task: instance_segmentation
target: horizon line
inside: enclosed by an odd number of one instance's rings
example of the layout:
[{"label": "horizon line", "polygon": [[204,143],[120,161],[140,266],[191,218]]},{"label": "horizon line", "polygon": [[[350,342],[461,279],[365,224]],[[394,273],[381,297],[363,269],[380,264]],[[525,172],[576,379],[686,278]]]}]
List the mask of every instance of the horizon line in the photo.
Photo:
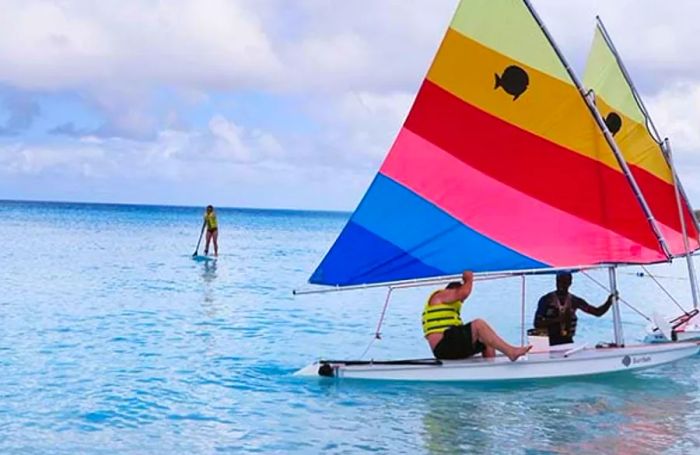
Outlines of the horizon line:
[{"label": "horizon line", "polygon": [[[95,202],[85,201],[53,200],[17,199],[10,199],[0,198],[0,204],[5,203],[24,203],[47,204],[64,204],[87,205],[122,206],[161,207],[189,209],[197,209],[205,207],[208,204],[198,205],[185,205],[166,203],[159,204],[153,203],[115,202]],[[218,209],[233,210],[243,210],[301,212],[308,212],[338,214],[351,214],[352,211],[325,209],[309,209],[281,207],[269,207],[233,206],[220,205],[215,207]]]}]

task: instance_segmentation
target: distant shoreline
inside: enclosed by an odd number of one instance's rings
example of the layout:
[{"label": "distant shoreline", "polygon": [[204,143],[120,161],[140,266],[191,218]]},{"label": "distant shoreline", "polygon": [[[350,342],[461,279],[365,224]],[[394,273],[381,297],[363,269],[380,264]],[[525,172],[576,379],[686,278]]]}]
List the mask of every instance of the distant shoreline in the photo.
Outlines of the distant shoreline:
[{"label": "distant shoreline", "polygon": [[[199,206],[189,205],[159,204],[135,203],[88,202],[64,201],[24,200],[0,199],[0,204],[54,205],[59,206],[95,206],[121,208],[144,208],[161,209],[192,210],[202,211],[205,204]],[[217,210],[245,211],[249,212],[258,211],[256,212],[299,213],[311,213],[335,215],[349,216],[352,212],[335,210],[311,209],[275,208],[263,207],[239,207],[217,206]]]}]

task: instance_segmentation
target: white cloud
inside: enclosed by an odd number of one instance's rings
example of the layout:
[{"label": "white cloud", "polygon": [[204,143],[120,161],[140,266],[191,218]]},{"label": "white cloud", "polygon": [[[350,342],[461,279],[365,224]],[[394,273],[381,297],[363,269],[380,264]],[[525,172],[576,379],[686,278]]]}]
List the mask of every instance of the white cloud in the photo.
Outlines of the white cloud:
[{"label": "white cloud", "polygon": [[696,208],[700,207],[700,81],[694,82],[678,82],[665,87],[656,95],[647,99],[649,112],[662,136],[670,138],[674,161],[678,173],[691,201]]},{"label": "white cloud", "polygon": [[234,161],[243,162],[248,162],[253,160],[253,153],[249,147],[243,143],[242,137],[243,133],[243,129],[239,127],[232,122],[219,115],[217,115],[210,120],[209,124],[209,128],[214,138],[213,154],[225,158],[229,158]]},{"label": "white cloud", "polygon": [[4,147],[0,148],[0,163],[5,174],[40,175],[43,171],[50,170],[54,172],[64,172],[81,177],[95,177],[99,175],[105,159],[105,152],[99,148],[90,146],[78,148],[72,148],[37,146],[27,146],[20,143],[15,143]]},{"label": "white cloud", "polygon": [[180,0],[169,2],[145,2],[136,0],[72,1],[57,2],[4,0],[0,17],[0,80],[15,87],[49,90],[113,87],[160,84],[199,88],[228,87],[251,84],[270,79],[281,68],[260,23],[254,14],[244,9],[240,2],[220,0]]},{"label": "white cloud", "polygon": [[257,163],[269,160],[279,160],[284,158],[284,148],[274,136],[259,129],[247,129],[220,115],[214,115],[209,122],[209,136],[203,136],[201,143],[196,148],[200,149],[203,156],[218,160],[226,160],[238,163]]},{"label": "white cloud", "polygon": [[696,154],[700,154],[700,81],[696,82],[678,82],[664,88],[656,95],[648,99],[648,108],[661,134],[672,138],[674,146],[687,150],[695,150]]},{"label": "white cloud", "polygon": [[[76,0],[46,1],[3,0],[0,18],[0,81],[19,88],[47,90],[121,88],[135,86],[169,85],[195,91],[246,87],[265,90],[337,90],[397,91],[411,89],[424,74],[458,1],[454,0],[400,0],[336,2],[321,0],[288,1],[284,0],[176,0],[165,2],[146,2],[138,0],[102,0],[98,2]],[[598,0],[533,0],[558,42],[578,61],[583,59],[590,41],[596,13],[602,16],[630,65],[685,75],[696,70],[700,64],[700,40],[695,39],[696,20],[700,7],[694,0],[675,0],[672,7],[654,0],[621,0],[614,2]]]},{"label": "white cloud", "polygon": [[[128,179],[177,182],[207,174],[213,191],[217,182],[245,186],[251,190],[281,182],[293,189],[283,197],[311,207],[314,196],[303,188],[326,184],[325,195],[337,194],[338,207],[351,208],[362,192],[357,182],[368,183],[392,143],[454,11],[457,0],[358,0],[350,2],[319,0],[175,0],[171,1],[113,0],[90,1],[70,0],[40,1],[0,0],[0,84],[9,88],[44,93],[76,92],[91,110],[101,113],[105,124],[92,132],[68,117],[57,130],[68,136],[83,136],[73,144],[51,146],[20,142],[0,149],[0,164],[7,164],[4,173],[73,173],[99,183]],[[675,0],[673,6],[652,0],[532,0],[574,67],[582,71],[593,31],[595,13],[602,16],[662,130],[673,139],[682,176],[700,181],[695,165],[699,131],[700,41],[696,39],[696,20],[700,6],[695,0]],[[171,108],[155,109],[157,91],[165,89],[192,109],[215,100],[216,93],[244,90],[299,99],[290,115],[308,116],[317,128],[299,133],[256,124],[248,118],[213,108],[199,130],[185,124],[186,112]],[[345,193],[341,184],[354,189]]]},{"label": "white cloud", "polygon": [[330,150],[330,154],[326,152],[324,162],[337,165],[373,169],[377,169],[389,149],[409,110],[415,94],[410,92],[393,92],[385,93],[358,91],[352,91],[333,97],[325,97],[323,102],[317,102],[313,108],[314,116],[319,123],[324,126],[318,147]]},{"label": "white cloud", "polygon": [[[199,204],[202,200],[213,201],[217,205],[299,208],[306,207],[333,209],[354,207],[368,184],[371,177],[354,169],[339,169],[311,162],[299,162],[286,154],[279,156],[281,144],[269,132],[241,130],[223,117],[216,117],[214,132],[203,134],[199,132],[164,131],[152,142],[86,136],[68,146],[46,146],[17,143],[0,146],[0,193],[4,197],[49,200],[76,200],[106,202],[112,201],[150,203]],[[211,146],[224,139],[229,147],[235,142],[246,149],[246,159],[257,160],[254,164],[232,159],[222,159]]]},{"label": "white cloud", "polygon": [[568,0],[533,0],[534,4],[567,57],[576,69],[582,71],[593,36],[596,14],[601,17],[615,44],[638,85],[645,91],[655,91],[668,83],[670,79],[700,79],[700,42],[697,38],[697,18],[700,11],[700,4],[695,0],[675,0],[671,3],[653,0]]}]

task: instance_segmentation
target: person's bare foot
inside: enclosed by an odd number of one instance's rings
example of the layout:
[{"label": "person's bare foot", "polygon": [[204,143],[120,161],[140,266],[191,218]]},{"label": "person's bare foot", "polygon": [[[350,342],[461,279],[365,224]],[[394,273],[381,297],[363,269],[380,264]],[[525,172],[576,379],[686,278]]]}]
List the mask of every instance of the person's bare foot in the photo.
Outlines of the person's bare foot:
[{"label": "person's bare foot", "polygon": [[511,361],[515,361],[520,357],[524,355],[533,348],[532,347],[531,344],[527,346],[515,347],[508,356],[508,357]]}]

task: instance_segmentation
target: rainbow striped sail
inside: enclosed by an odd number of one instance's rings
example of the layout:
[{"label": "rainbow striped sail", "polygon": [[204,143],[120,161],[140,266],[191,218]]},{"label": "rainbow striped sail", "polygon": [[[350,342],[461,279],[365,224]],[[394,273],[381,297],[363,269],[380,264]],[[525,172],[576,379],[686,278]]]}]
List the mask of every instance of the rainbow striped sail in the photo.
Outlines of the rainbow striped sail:
[{"label": "rainbow striped sail", "polygon": [[[685,254],[685,245],[675,191],[672,171],[667,161],[659,139],[654,137],[648,126],[651,122],[637,94],[622,68],[609,37],[599,21],[596,29],[584,76],[584,84],[594,91],[598,108],[604,118],[635,178],[653,214],[671,252],[675,256]],[[688,244],[691,251],[698,249],[698,230],[691,210],[685,197],[681,197],[682,210],[685,222]]]},{"label": "rainbow striped sail", "polygon": [[615,263],[648,263],[668,260],[664,250],[591,111],[526,3],[521,0],[462,0],[406,120],[375,179],[333,246],[311,277],[310,283],[342,286],[451,275],[467,269],[479,272],[578,266]]}]

